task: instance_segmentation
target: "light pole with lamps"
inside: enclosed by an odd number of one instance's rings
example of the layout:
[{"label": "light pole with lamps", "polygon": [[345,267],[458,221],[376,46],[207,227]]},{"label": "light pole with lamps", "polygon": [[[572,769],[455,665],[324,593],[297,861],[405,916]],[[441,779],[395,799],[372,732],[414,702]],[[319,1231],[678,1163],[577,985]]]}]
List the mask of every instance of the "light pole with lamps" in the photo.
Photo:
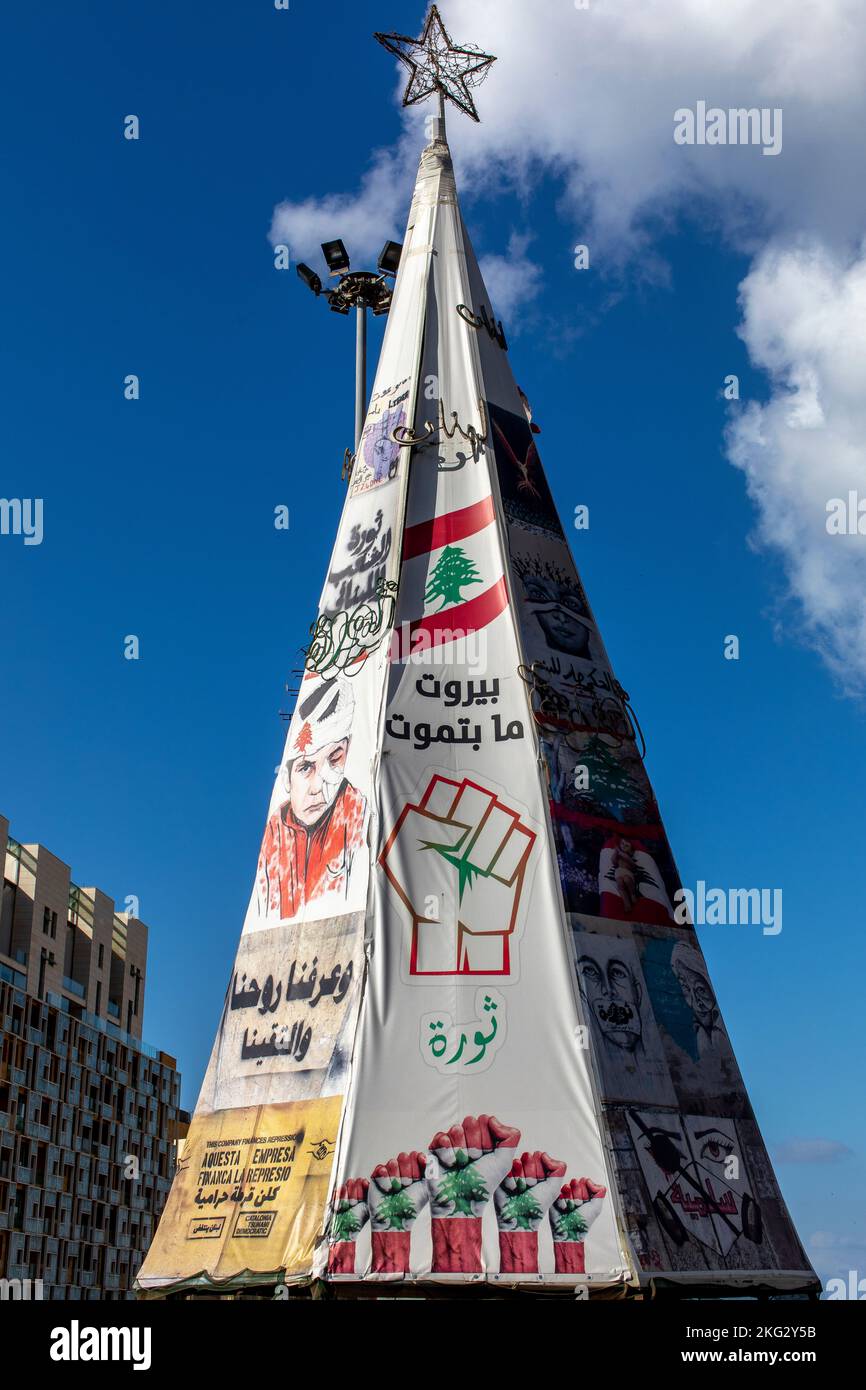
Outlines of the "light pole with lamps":
[{"label": "light pole with lamps", "polygon": [[321,244],[329,275],[337,278],[337,286],[324,289],[320,276],[306,264],[300,262],[297,267],[298,276],[316,296],[324,296],[333,312],[347,316],[353,307],[356,314],[355,411],[355,454],[359,448],[366,412],[366,322],[368,309],[376,316],[387,314],[391,303],[393,287],[389,280],[396,275],[403,246],[393,241],[386,241],[377,263],[378,272],[351,270],[349,256],[341,239]]}]

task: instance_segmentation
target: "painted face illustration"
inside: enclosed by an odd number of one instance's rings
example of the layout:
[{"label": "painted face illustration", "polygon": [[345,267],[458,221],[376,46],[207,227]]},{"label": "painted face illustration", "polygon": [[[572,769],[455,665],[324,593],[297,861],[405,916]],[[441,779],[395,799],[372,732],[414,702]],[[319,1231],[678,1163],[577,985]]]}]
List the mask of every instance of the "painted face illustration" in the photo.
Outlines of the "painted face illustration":
[{"label": "painted face illustration", "polygon": [[348,736],[336,742],[327,744],[309,756],[301,756],[294,759],[288,771],[288,780],[291,810],[298,822],[307,827],[314,826],[330,807],[343,780],[349,741]]},{"label": "painted face illustration", "polygon": [[676,961],[673,965],[675,975],[683,991],[684,996],[697,1021],[703,1028],[710,1029],[715,1024],[719,1013],[715,997],[706,977],[698,972],[687,967],[682,962]]},{"label": "painted face illustration", "polygon": [[564,608],[558,606],[536,612],[536,616],[541,626],[549,645],[555,649],[579,657],[588,657],[590,653],[588,627]]},{"label": "painted face illustration", "polygon": [[586,610],[578,590],[573,586],[546,576],[529,574],[525,576],[523,583],[527,603],[531,606],[550,647],[577,656],[589,656],[589,630],[582,617]]},{"label": "painted face illustration", "polygon": [[584,955],[579,960],[581,990],[594,1015],[601,1033],[610,1044],[633,1053],[641,1041],[642,1023],[640,1013],[641,989],[628,966],[614,957],[605,966],[591,957]]}]

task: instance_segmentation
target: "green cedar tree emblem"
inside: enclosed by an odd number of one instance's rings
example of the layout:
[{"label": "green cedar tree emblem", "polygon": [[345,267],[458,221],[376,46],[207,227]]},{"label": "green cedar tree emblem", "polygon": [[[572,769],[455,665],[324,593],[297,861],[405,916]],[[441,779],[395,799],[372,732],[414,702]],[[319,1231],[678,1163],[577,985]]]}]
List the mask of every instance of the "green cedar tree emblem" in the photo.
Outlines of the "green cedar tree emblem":
[{"label": "green cedar tree emblem", "polygon": [[470,1162],[468,1155],[463,1149],[455,1151],[455,1167],[447,1171],[440,1185],[437,1198],[437,1204],[453,1203],[456,1215],[473,1216],[472,1203],[487,1202],[489,1195],[487,1186],[474,1163]]},{"label": "green cedar tree emblem", "polygon": [[514,1219],[521,1230],[532,1230],[534,1222],[540,1221],[543,1213],[532,1191],[524,1186],[522,1190],[520,1189],[504,1203],[502,1210],[503,1217],[510,1221]]},{"label": "green cedar tree emblem", "polygon": [[456,604],[463,601],[462,589],[468,585],[481,582],[481,578],[473,562],[459,546],[446,546],[443,551],[432,573],[425,592],[425,603],[431,603],[441,597],[442,602],[438,611],[450,604]]},{"label": "green cedar tree emblem", "polygon": [[570,1206],[565,1212],[556,1211],[556,1221],[555,1234],[558,1239],[570,1241],[583,1241],[588,1229],[586,1222],[578,1206]]},{"label": "green cedar tree emblem", "polygon": [[416,1214],[414,1202],[397,1184],[396,1189],[386,1196],[379,1205],[376,1214],[378,1220],[394,1231],[403,1231],[407,1228],[405,1223],[413,1220]]},{"label": "green cedar tree emblem", "polygon": [[621,820],[628,809],[635,806],[639,800],[639,792],[636,782],[610,749],[597,735],[593,735],[579,756],[579,760],[588,770],[590,792]]},{"label": "green cedar tree emblem", "polygon": [[334,1213],[333,1222],[333,1241],[352,1241],[361,1229],[360,1224],[351,1206],[341,1204]]}]

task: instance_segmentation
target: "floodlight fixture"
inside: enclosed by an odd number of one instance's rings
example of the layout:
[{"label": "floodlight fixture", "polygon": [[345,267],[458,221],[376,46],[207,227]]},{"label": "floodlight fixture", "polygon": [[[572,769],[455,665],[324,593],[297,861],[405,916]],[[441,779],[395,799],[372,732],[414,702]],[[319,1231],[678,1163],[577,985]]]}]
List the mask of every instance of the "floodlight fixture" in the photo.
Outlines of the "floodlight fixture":
[{"label": "floodlight fixture", "polygon": [[397,272],[403,247],[398,243],[387,240],[378,259],[378,271],[351,271],[349,256],[343,240],[337,239],[320,244],[329,273],[338,282],[332,287],[324,288],[320,276],[303,262],[297,265],[297,275],[316,296],[324,299],[332,312],[347,317],[353,308],[356,314],[355,431],[355,448],[357,452],[365,420],[366,404],[366,318],[368,310],[375,316],[386,315],[390,307],[393,291],[391,280]]},{"label": "floodlight fixture", "polygon": [[378,269],[386,274],[396,275],[402,252],[402,244],[389,240],[384,245],[377,262]]},{"label": "floodlight fixture", "polygon": [[321,244],[322,250],[330,275],[335,276],[347,272],[350,268],[350,260],[344,244],[340,238]]},{"label": "floodlight fixture", "polygon": [[297,268],[297,273],[299,277],[312,292],[317,296],[321,294],[322,290],[322,284],[320,276],[304,263],[298,263]]}]

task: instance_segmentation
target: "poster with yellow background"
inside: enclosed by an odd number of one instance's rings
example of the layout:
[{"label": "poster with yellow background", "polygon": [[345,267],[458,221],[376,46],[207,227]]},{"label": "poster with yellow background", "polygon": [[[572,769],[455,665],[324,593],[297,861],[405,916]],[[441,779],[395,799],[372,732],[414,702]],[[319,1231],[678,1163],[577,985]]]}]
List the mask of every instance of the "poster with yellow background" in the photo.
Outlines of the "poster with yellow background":
[{"label": "poster with yellow background", "polygon": [[343,1097],[334,1097],[226,1110],[193,1119],[163,1216],[137,1281],[143,1293],[183,1279],[200,1285],[257,1282],[265,1275],[300,1277],[311,1273],[315,1241],[321,1232]]}]

